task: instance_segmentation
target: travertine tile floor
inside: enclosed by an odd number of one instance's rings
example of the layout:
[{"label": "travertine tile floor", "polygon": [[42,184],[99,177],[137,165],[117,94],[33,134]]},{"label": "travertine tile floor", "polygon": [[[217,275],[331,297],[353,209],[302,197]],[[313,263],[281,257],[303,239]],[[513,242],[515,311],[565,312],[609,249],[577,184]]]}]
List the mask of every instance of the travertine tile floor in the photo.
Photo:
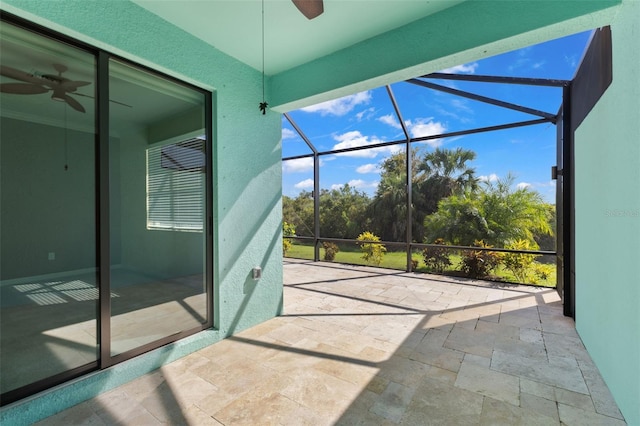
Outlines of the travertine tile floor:
[{"label": "travertine tile floor", "polygon": [[41,422],[45,425],[100,424],[152,425],[157,424],[223,425],[430,425],[512,425],[625,425],[612,397],[576,333],[573,321],[562,316],[560,302],[555,290],[518,286],[503,287],[476,281],[471,282],[371,268],[285,260],[285,315],[250,329]]}]

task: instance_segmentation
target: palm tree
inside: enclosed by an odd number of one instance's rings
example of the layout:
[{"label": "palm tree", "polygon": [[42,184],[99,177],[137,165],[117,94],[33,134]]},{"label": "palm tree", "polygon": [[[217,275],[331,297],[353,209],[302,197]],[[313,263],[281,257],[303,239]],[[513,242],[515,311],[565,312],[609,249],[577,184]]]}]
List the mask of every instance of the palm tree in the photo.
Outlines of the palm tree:
[{"label": "palm tree", "polygon": [[[383,171],[381,175],[381,180],[379,184],[374,198],[369,209],[373,228],[375,233],[380,236],[382,240],[391,241],[404,241],[406,233],[406,207],[407,203],[406,186],[406,175],[402,169],[386,169],[383,163]],[[395,161],[394,156],[384,162]],[[404,153],[396,155],[404,156]]]},{"label": "palm tree", "polygon": [[467,163],[473,161],[476,157],[476,152],[458,147],[454,150],[437,148],[433,151],[425,154],[418,169],[424,176],[422,180],[424,190],[432,196],[426,198],[431,200],[430,207],[434,208],[426,214],[432,213],[437,208],[437,202],[441,199],[451,195],[455,192],[466,189],[475,190],[478,185],[478,180],[475,176],[475,168],[469,167]]},{"label": "palm tree", "polygon": [[425,232],[429,239],[442,238],[454,245],[472,245],[477,239],[496,247],[504,247],[510,243],[521,240],[526,240],[533,249],[539,248],[534,237],[541,235],[552,235],[553,231],[549,223],[550,215],[552,211],[539,193],[528,188],[513,189],[514,176],[509,175],[495,183],[486,182],[480,190],[461,192],[447,198],[440,203],[438,211],[425,219]]},{"label": "palm tree", "polygon": [[[478,180],[475,176],[475,169],[467,164],[476,158],[476,152],[458,147],[454,149],[437,148],[433,151],[425,154],[422,158],[418,167],[418,173],[414,180],[414,189],[421,195],[413,197],[416,208],[415,223],[422,225],[425,217],[437,211],[439,201],[459,192],[476,190],[478,186]],[[414,234],[420,242],[423,238],[424,228],[417,225]]]},{"label": "palm tree", "polygon": [[[452,150],[439,148],[422,156],[418,148],[412,148],[411,174],[412,178],[412,235],[414,241],[422,241],[424,233],[424,218],[437,210],[438,202],[458,191],[477,187],[478,180],[475,176],[475,170],[466,164],[476,158],[475,152],[459,148]],[[369,210],[375,232],[387,241],[403,241],[406,233],[407,194],[406,185],[406,152],[402,151],[389,157],[383,162],[380,182]]]}]

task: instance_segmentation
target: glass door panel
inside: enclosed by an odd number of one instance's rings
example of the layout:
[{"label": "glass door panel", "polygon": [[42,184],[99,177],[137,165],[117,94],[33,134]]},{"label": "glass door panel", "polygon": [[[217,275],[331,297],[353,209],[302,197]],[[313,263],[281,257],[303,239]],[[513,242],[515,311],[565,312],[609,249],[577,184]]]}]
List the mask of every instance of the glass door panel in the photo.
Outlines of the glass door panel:
[{"label": "glass door panel", "polygon": [[98,355],[97,332],[97,308],[98,292],[96,246],[96,154],[95,115],[96,65],[92,54],[4,22],[0,27],[0,186],[0,385],[4,400],[16,399],[11,396],[27,385],[37,389],[55,384],[64,373],[96,363]]},{"label": "glass door panel", "polygon": [[205,239],[206,172],[205,159],[206,150],[204,117],[205,98],[202,93],[159,76],[112,59],[109,68],[110,106],[110,206],[111,307],[111,355],[115,356],[199,327],[207,322]]}]

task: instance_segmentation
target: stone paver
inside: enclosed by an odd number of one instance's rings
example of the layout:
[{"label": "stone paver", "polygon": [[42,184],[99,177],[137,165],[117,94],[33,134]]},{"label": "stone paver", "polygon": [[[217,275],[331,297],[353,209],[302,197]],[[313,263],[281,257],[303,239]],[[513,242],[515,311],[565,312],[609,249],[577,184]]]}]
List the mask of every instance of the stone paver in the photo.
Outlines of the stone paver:
[{"label": "stone paver", "polygon": [[496,425],[625,424],[605,384],[581,342],[570,319],[563,317],[556,290],[521,286],[501,286],[490,283],[391,271],[382,269],[292,260],[285,260],[285,302],[283,315],[183,358],[142,377],[40,422],[41,425],[137,425],[141,424],[238,425]]}]

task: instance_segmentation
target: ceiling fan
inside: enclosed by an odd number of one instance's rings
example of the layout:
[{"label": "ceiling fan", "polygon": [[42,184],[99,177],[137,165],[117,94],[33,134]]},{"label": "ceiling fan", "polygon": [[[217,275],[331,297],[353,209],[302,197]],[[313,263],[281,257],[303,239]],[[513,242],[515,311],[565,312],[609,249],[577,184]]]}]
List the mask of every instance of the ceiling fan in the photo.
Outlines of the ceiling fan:
[{"label": "ceiling fan", "polygon": [[310,20],[315,18],[323,13],[323,0],[291,0],[294,4],[303,15]]},{"label": "ceiling fan", "polygon": [[[57,71],[58,74],[44,74],[38,75],[29,73],[4,65],[0,65],[0,75],[21,81],[20,83],[4,83],[0,84],[0,92],[15,94],[40,94],[52,91],[51,99],[56,101],[65,102],[74,109],[80,112],[84,113],[85,109],[77,100],[68,94],[73,93],[79,88],[91,84],[90,82],[82,81],[73,81],[61,75],[69,69],[65,66],[60,64],[53,64],[53,68]],[[75,95],[86,96],[78,93]]]}]

